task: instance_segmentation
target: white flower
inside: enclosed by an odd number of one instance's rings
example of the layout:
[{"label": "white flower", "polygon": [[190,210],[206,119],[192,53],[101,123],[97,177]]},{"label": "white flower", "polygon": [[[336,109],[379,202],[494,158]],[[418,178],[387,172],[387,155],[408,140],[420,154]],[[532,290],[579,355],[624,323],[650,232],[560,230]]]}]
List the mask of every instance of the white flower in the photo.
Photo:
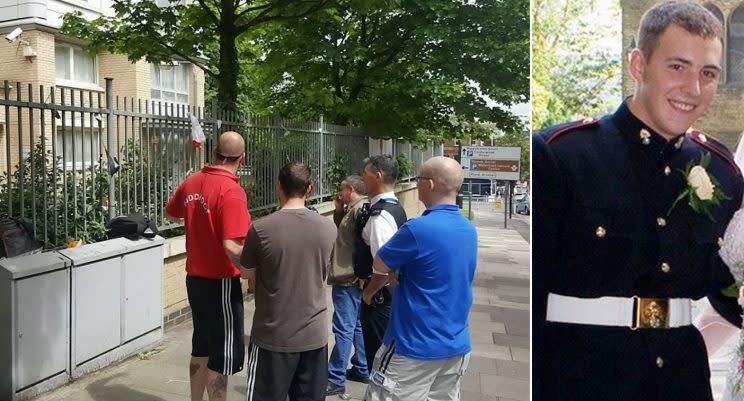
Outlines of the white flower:
[{"label": "white flower", "polygon": [[704,200],[712,200],[714,191],[714,186],[709,176],[703,167],[698,164],[691,169],[687,178],[688,183],[694,190],[699,199]]},{"label": "white flower", "polygon": [[744,286],[741,286],[739,291],[738,304],[743,307],[744,307]]}]

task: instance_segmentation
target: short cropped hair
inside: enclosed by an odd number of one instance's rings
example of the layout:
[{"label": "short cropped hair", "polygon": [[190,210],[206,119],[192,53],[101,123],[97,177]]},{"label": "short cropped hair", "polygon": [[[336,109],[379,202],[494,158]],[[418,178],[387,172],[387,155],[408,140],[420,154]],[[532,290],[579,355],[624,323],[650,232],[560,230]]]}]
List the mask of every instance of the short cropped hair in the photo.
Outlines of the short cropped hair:
[{"label": "short cropped hair", "polygon": [[353,189],[357,194],[364,195],[366,194],[366,189],[363,181],[359,175],[350,175],[343,180],[342,184],[347,185]]},{"label": "short cropped hair", "polygon": [[370,165],[373,172],[380,173],[385,184],[394,184],[398,177],[399,167],[396,159],[389,154],[371,156],[363,161],[365,166]]},{"label": "short cropped hair", "polygon": [[311,175],[311,170],[309,166],[301,162],[294,161],[284,165],[280,170],[279,175],[279,183],[283,191],[287,197],[294,198],[304,197],[308,190],[312,182]]},{"label": "short cropped hair", "polygon": [[638,47],[646,58],[650,58],[657,46],[659,38],[670,25],[676,25],[690,33],[697,35],[705,39],[723,39],[723,28],[721,22],[706,8],[698,4],[686,1],[666,1],[655,6],[645,12],[642,18],[638,33]]}]

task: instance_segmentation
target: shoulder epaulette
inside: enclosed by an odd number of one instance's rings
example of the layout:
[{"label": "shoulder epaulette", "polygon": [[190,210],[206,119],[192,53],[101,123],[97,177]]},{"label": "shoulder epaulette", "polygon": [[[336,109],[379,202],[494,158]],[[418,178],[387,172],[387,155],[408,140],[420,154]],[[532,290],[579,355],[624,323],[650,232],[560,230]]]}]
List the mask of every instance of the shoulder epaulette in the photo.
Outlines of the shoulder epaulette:
[{"label": "shoulder epaulette", "polygon": [[599,118],[587,118],[585,119],[576,121],[568,124],[558,129],[550,134],[546,137],[545,142],[549,144],[554,141],[561,136],[565,134],[579,130],[585,128],[591,127],[599,124],[600,120]]},{"label": "shoulder epaulette", "polygon": [[688,133],[691,140],[707,150],[721,157],[737,174],[741,174],[741,173],[729,150],[721,142],[715,138],[699,130],[693,129],[688,132]]}]

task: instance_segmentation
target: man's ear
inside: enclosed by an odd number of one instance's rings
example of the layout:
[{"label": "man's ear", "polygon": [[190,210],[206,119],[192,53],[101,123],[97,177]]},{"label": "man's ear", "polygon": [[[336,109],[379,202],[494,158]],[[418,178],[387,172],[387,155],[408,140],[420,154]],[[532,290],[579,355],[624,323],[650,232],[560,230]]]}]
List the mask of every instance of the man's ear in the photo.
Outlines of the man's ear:
[{"label": "man's ear", "polygon": [[647,61],[643,53],[639,48],[636,48],[631,51],[630,56],[630,60],[628,66],[628,70],[630,74],[636,82],[642,82],[644,77],[645,69]]},{"label": "man's ear", "polygon": [[311,180],[307,190],[305,194],[305,198],[308,199],[311,195],[313,191],[314,187],[314,182]]}]

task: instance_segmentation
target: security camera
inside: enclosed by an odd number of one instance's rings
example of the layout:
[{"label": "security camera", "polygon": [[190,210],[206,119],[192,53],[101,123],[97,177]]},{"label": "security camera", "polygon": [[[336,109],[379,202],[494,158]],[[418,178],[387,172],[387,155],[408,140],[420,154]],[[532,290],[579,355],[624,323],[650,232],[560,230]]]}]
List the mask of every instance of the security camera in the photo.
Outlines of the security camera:
[{"label": "security camera", "polygon": [[11,43],[15,42],[18,37],[22,34],[23,30],[20,27],[16,27],[12,32],[5,36],[5,39],[10,43]]}]

